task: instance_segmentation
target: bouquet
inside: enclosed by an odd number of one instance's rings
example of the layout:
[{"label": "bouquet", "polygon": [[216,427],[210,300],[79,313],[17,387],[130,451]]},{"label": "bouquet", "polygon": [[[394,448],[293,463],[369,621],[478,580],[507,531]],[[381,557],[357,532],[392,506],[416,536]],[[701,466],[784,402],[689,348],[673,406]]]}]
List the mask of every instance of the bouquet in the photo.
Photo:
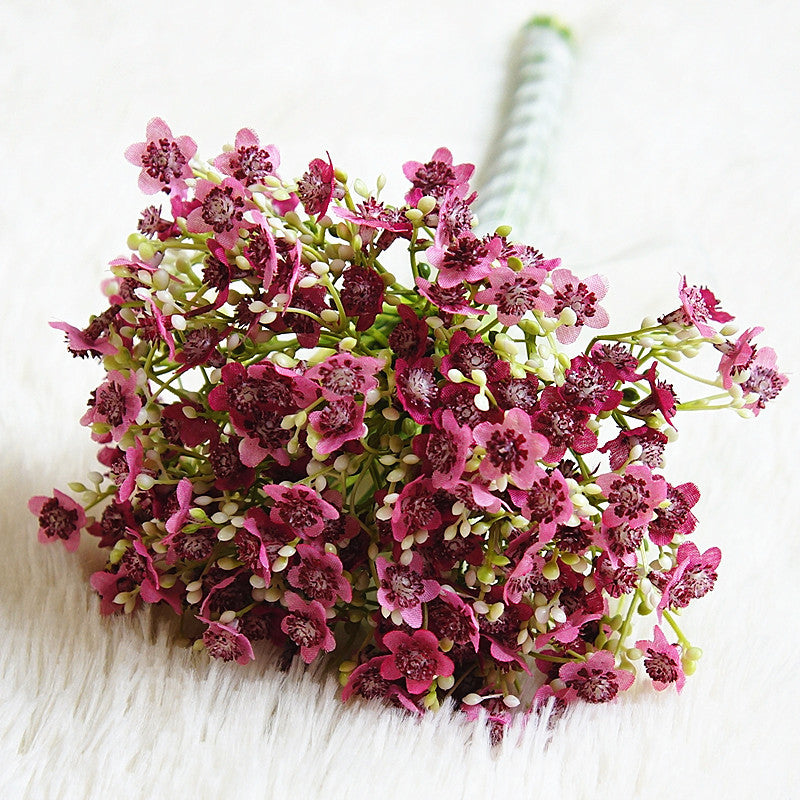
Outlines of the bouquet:
[{"label": "bouquet", "polygon": [[[106,377],[90,395],[82,421],[98,444],[100,469],[66,493],[30,499],[41,539],[75,550],[84,531],[108,554],[107,566],[90,577],[102,614],[129,613],[154,603],[180,616],[181,638],[210,657],[245,664],[254,658],[262,640],[280,649],[283,662],[325,660],[340,676],[343,698],[375,698],[418,714],[448,702],[502,731],[515,710],[611,701],[639,677],[657,690],[680,689],[701,655],[678,624],[682,609],[714,588],[721,550],[692,542],[699,491],[693,483],[663,475],[664,450],[676,437],[677,412],[728,408],[743,417],[755,417],[787,384],[771,348],[756,343],[760,326],[737,333],[713,292],[681,279],[676,300],[636,330],[610,334],[603,302],[608,283],[599,274],[583,278],[500,227],[486,236],[476,235],[471,164],[456,164],[447,148],[402,167],[409,189],[398,206],[382,200],[383,176],[373,190],[320,156],[296,182],[281,178],[279,151],[246,128],[209,164],[195,160],[196,144],[155,118],[125,156],[140,169],[139,187],[163,201],[145,208],[129,241],[130,255],[112,261],[105,308],[82,329],[57,321],[73,356],[101,360]],[[686,366],[702,352],[713,357],[704,376]],[[400,255],[410,279],[402,282],[388,268]],[[695,383],[701,396],[682,399]]]}]

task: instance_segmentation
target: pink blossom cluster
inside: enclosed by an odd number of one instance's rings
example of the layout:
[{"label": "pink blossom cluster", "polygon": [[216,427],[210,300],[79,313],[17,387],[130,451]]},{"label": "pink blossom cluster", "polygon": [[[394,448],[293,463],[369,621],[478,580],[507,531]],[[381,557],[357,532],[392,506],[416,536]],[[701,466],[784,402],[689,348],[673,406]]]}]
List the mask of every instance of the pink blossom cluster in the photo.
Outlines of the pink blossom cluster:
[{"label": "pink blossom cluster", "polygon": [[[358,180],[352,186],[327,155],[313,160],[297,182],[281,178],[279,151],[246,128],[210,164],[195,161],[196,144],[155,118],[125,156],[140,170],[139,188],[163,201],[143,210],[128,256],[114,260],[104,288],[109,305],[81,329],[59,322],[72,355],[100,359],[106,372],[81,419],[100,448],[92,485],[70,484],[80,502],[60,492],[30,500],[42,540],[75,550],[84,530],[109,554],[106,568],[90,576],[103,614],[130,613],[145,604],[163,604],[193,623],[194,647],[216,658],[246,664],[264,640],[309,664],[331,653],[347,698],[377,698],[417,713],[451,700],[472,716],[483,709],[499,732],[522,701],[521,677],[534,676],[535,696],[523,708],[614,700],[638,675],[659,690],[681,687],[700,655],[677,625],[676,613],[714,588],[721,551],[693,543],[698,488],[663,475],[664,450],[674,436],[677,411],[729,407],[743,416],[756,416],[786,383],[771,349],[754,343],[762,328],[750,328],[738,337],[712,291],[680,282],[677,308],[625,334],[606,334],[605,279],[579,276],[531,246],[510,240],[508,227],[484,237],[474,233],[472,165],[455,163],[447,148],[402,168],[410,185],[401,206],[391,206]],[[676,365],[704,350],[717,353],[717,374],[703,379]],[[405,250],[413,283],[404,286],[384,265],[387,250]],[[666,374],[712,387],[711,394],[682,402]],[[587,327],[593,336],[583,349],[567,353]]]}]

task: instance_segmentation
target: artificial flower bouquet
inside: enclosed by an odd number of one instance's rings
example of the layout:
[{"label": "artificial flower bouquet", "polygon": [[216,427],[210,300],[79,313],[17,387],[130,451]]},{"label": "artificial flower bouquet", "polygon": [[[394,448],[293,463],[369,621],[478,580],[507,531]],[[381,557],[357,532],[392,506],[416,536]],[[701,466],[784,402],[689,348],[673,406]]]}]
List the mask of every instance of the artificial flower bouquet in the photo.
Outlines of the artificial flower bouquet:
[{"label": "artificial flower bouquet", "polygon": [[[98,444],[101,469],[69,487],[79,500],[60,492],[30,500],[42,540],[75,550],[84,530],[109,554],[106,568],[90,576],[103,614],[133,613],[144,604],[164,605],[181,617],[181,637],[214,658],[247,664],[263,639],[282,650],[282,661],[327,659],[340,676],[343,697],[378,698],[416,713],[437,708],[448,699],[473,716],[483,711],[500,731],[515,709],[611,700],[639,677],[660,690],[682,687],[700,655],[677,624],[681,610],[714,588],[721,551],[694,544],[696,485],[662,475],[665,447],[675,439],[678,411],[727,408],[755,417],[786,383],[771,348],[755,344],[761,327],[738,335],[712,291],[681,281],[675,307],[631,332],[609,334],[602,276],[582,277],[501,229],[482,237],[474,232],[472,165],[455,164],[447,148],[402,167],[410,186],[400,206],[382,201],[383,176],[374,191],[333,166],[330,157],[314,159],[296,183],[279,177],[280,153],[246,128],[210,163],[195,161],[195,142],[155,118],[125,156],[140,169],[139,187],[164,201],[143,211],[127,257],[115,259],[103,288],[109,304],[82,329],[59,322],[72,355],[100,359],[106,374],[81,420]],[[695,376],[685,365],[703,350],[713,354],[717,373]],[[702,396],[681,401],[672,380],[699,384]],[[387,267],[400,251],[412,279],[403,284]]]}]

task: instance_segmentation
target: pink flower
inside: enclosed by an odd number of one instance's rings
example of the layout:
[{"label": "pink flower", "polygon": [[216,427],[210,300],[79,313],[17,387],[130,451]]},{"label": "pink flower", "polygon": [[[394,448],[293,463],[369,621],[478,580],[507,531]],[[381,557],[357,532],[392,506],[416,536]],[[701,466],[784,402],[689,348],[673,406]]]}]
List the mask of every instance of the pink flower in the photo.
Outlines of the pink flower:
[{"label": "pink flower", "polygon": [[419,436],[414,439],[414,450],[424,461],[425,466],[430,473],[432,486],[436,489],[451,489],[458,483],[464,470],[472,442],[472,435],[469,427],[458,425],[451,409],[445,409],[440,419],[440,424],[431,425],[430,433],[425,436]]},{"label": "pink flower", "polygon": [[378,556],[375,561],[379,582],[377,598],[382,608],[388,611],[399,611],[404,622],[412,628],[419,628],[422,624],[422,603],[430,601],[439,595],[440,586],[437,581],[423,577],[422,571],[423,565],[422,559],[416,552],[408,565],[391,563],[384,556]]},{"label": "pink flower", "polygon": [[323,530],[326,519],[335,519],[339,517],[339,511],[324,499],[314,490],[301,484],[288,487],[280,485],[267,485],[262,487],[262,492],[273,500],[274,504],[270,511],[270,518],[273,522],[288,525],[300,538],[308,538],[316,536]]},{"label": "pink flower", "polygon": [[765,347],[758,350],[749,368],[749,377],[740,385],[746,399],[749,395],[756,397],[745,404],[744,408],[751,410],[756,417],[770,399],[774,399],[788,382],[788,377],[777,370],[776,365],[776,352],[771,348]]},{"label": "pink flower", "polygon": [[334,195],[335,183],[335,173],[329,155],[327,162],[319,158],[312,160],[307,171],[298,182],[297,194],[307,214],[320,217],[324,216]]},{"label": "pink flower", "polygon": [[178,502],[178,508],[166,521],[165,527],[168,533],[173,534],[179,531],[183,526],[188,518],[193,494],[193,489],[191,481],[187,478],[182,478],[179,482],[176,489],[176,498]]},{"label": "pink flower", "polygon": [[492,237],[487,240],[477,238],[469,232],[451,241],[446,248],[434,246],[425,251],[430,264],[438,269],[437,284],[444,289],[449,289],[461,285],[462,281],[477,283],[489,275],[492,270],[492,263],[498,256],[502,247],[502,243],[499,237]]},{"label": "pink flower", "polygon": [[381,667],[384,662],[393,659],[391,655],[375,656],[359,666],[349,674],[347,683],[342,692],[342,700],[346,702],[354,694],[369,700],[374,699],[383,699],[389,697],[395,687],[385,678],[381,674]]},{"label": "pink flower", "polygon": [[86,517],[83,509],[77,502],[55,488],[53,497],[35,496],[28,501],[28,509],[39,518],[38,540],[43,543],[61,541],[67,551],[74,552],[78,547],[80,540],[80,531],[86,524]]},{"label": "pink flower", "polygon": [[114,441],[119,441],[134,422],[142,406],[142,402],[137,393],[137,376],[132,373],[126,378],[118,371],[110,371],[107,376],[107,380],[92,393],[88,410],[81,419],[81,424],[85,426],[100,424],[108,427]]},{"label": "pink flower", "polygon": [[424,164],[416,161],[408,161],[403,166],[403,172],[405,176],[412,184],[412,188],[406,195],[405,199],[410,205],[415,205],[422,196],[430,196],[439,200],[443,199],[448,192],[458,197],[464,197],[468,190],[468,182],[474,171],[474,165],[468,164],[453,165],[453,158],[450,150],[444,147],[440,147],[434,153],[432,159]]},{"label": "pink flower", "polygon": [[428,606],[428,626],[438,639],[448,639],[457,645],[463,645],[470,644],[476,653],[479,648],[479,627],[473,608],[456,594],[446,589],[442,589],[438,598],[431,601]]},{"label": "pink flower", "polygon": [[153,118],[147,125],[145,141],[131,145],[125,152],[126,159],[133,164],[142,168],[139,179],[139,187],[145,194],[153,194],[163,189],[175,193],[185,190],[186,186],[185,179],[193,176],[189,161],[196,154],[197,144],[188,136],[174,138],[168,125],[161,118]]},{"label": "pink flower", "polygon": [[641,452],[637,459],[651,468],[659,468],[662,463],[663,452],[668,440],[667,436],[658,430],[644,426],[635,429],[621,430],[618,436],[597,449],[602,453],[609,453],[609,463],[612,470],[616,471],[622,468],[631,455],[633,448],[639,447]]},{"label": "pink flower", "polygon": [[326,612],[324,606],[316,600],[306,602],[293,592],[286,592],[285,601],[290,613],[285,616],[281,623],[281,629],[300,649],[301,657],[306,664],[310,664],[318,655],[320,651],[331,652],[335,647],[336,643],[332,632],[327,626]]},{"label": "pink flower", "polygon": [[241,183],[233,178],[225,178],[221,184],[202,179],[198,180],[195,190],[195,198],[201,203],[187,216],[187,227],[189,231],[196,233],[214,232],[214,239],[227,250],[233,248],[239,237],[239,229],[249,227],[242,217],[249,206],[245,190]]},{"label": "pink flower", "polygon": [[686,542],[679,546],[676,556],[678,565],[669,573],[669,579],[663,590],[662,597],[658,607],[659,611],[668,606],[679,608],[687,606],[692,599],[700,598],[712,590],[717,578],[716,570],[721,560],[721,551],[717,547],[710,548],[702,554],[693,542]]},{"label": "pink flower", "polygon": [[297,550],[301,560],[299,564],[290,569],[287,577],[290,585],[303,591],[305,595],[313,600],[318,600],[324,607],[331,607],[340,599],[348,603],[352,600],[352,586],[343,575],[343,566],[341,560],[334,554],[320,550],[313,545],[299,544]]},{"label": "pink flower", "polygon": [[559,326],[556,330],[556,335],[559,341],[565,344],[573,342],[578,336],[581,327],[603,328],[608,325],[609,320],[607,312],[597,304],[607,293],[607,281],[599,275],[592,275],[583,282],[568,269],[557,269],[552,272],[551,278],[554,291],[554,302],[551,315],[558,317],[564,309],[570,308],[577,316],[574,324]]},{"label": "pink flower", "polygon": [[144,451],[140,441],[137,437],[134,447],[127,448],[125,452],[125,460],[128,467],[128,472],[127,476],[121,485],[118,494],[118,500],[122,502],[127,501],[131,496],[135,490],[137,477],[145,471],[143,468],[144,460]]},{"label": "pink flower", "polygon": [[662,691],[674,683],[679,693],[685,684],[685,675],[683,670],[679,651],[674,645],[670,645],[659,626],[655,626],[653,640],[638,640],[635,646],[643,652],[645,669],[657,691]]},{"label": "pink flower", "polygon": [[705,337],[712,337],[717,333],[711,326],[707,324],[709,320],[723,323],[731,321],[735,317],[718,309],[719,302],[712,292],[706,288],[697,286],[688,287],[686,277],[682,276],[679,290],[680,308],[660,318],[659,322],[663,324],[677,323],[688,327],[692,325]]},{"label": "pink flower", "polygon": [[493,348],[489,345],[479,336],[470,337],[465,330],[457,330],[450,339],[449,348],[450,352],[442,360],[440,370],[445,375],[452,369],[457,369],[469,377],[473,369],[480,369],[489,376],[500,362]]},{"label": "pink flower", "polygon": [[[553,298],[541,291],[543,282],[547,275],[547,269],[536,266],[528,266],[517,272],[505,267],[497,267],[488,274],[490,288],[479,291],[474,298],[476,302],[486,305],[495,305],[498,319],[502,324],[508,326],[517,324],[526,313],[535,309],[549,313],[553,306]],[[549,262],[544,262],[543,267]]]},{"label": "pink flower", "polygon": [[542,391],[536,411],[531,415],[533,429],[544,436],[550,444],[550,448],[542,459],[548,463],[556,463],[564,456],[566,449],[570,448],[581,454],[589,453],[597,447],[597,436],[586,426],[590,415],[585,408],[568,403],[556,386],[548,386]]},{"label": "pink flower", "polygon": [[365,396],[370,391],[378,387],[377,373],[385,367],[386,363],[384,359],[365,356],[357,357],[349,353],[338,353],[328,357],[324,361],[309,368],[304,372],[305,377],[318,383],[326,400],[339,400],[347,398],[353,398],[357,395]]},{"label": "pink flower", "polygon": [[251,129],[243,128],[237,132],[233,151],[224,153],[216,158],[213,163],[222,173],[231,176],[245,186],[251,186],[255,184],[262,184],[267,177],[275,174],[280,163],[280,156],[276,147],[272,144],[262,148],[257,135]]},{"label": "pink flower", "polygon": [[566,370],[564,383],[561,388],[561,393],[567,401],[584,407],[594,414],[604,411],[609,411],[618,407],[623,397],[623,392],[614,388],[617,379],[614,368],[607,364],[597,364],[581,355],[574,357],[571,361],[570,367]]},{"label": "pink flower", "polygon": [[543,435],[532,432],[530,416],[519,408],[506,411],[503,422],[497,424],[486,422],[481,423],[474,429],[473,436],[475,443],[484,448],[485,454],[479,469],[481,477],[487,481],[491,481],[506,475],[520,489],[530,489],[541,470],[537,463],[549,450],[549,444]]},{"label": "pink flower", "polygon": [[541,471],[534,477],[528,492],[510,488],[509,493],[512,499],[520,508],[523,515],[532,522],[538,523],[537,541],[541,544],[551,541],[558,525],[566,523],[572,516],[574,509],[570,496],[569,488],[563,475],[558,469],[554,469],[549,475]]},{"label": "pink flower", "polygon": [[670,543],[676,535],[686,536],[692,533],[698,521],[691,510],[700,499],[700,493],[697,486],[688,482],[677,486],[667,485],[667,498],[670,504],[665,508],[657,507],[655,518],[649,523],[648,536],[653,543],[660,546],[664,546]]},{"label": "pink flower", "polygon": [[458,314],[472,316],[482,316],[486,314],[486,310],[474,308],[470,303],[466,295],[467,287],[462,280],[450,288],[445,288],[437,283],[432,283],[419,276],[415,281],[421,295],[446,314]]},{"label": "pink flower", "polygon": [[407,688],[410,694],[420,694],[428,690],[437,676],[445,677],[453,674],[454,668],[453,662],[439,650],[439,644],[434,634],[426,630],[417,630],[412,635],[399,631],[392,631],[383,636],[383,643],[390,651],[393,657],[383,662],[381,666],[381,675],[390,680],[405,678]]},{"label": "pink flower", "polygon": [[407,535],[415,533],[419,530],[433,530],[441,524],[441,515],[436,502],[435,491],[431,479],[421,476],[404,485],[395,504],[391,520],[392,532],[396,541],[401,542]]},{"label": "pink flower", "polygon": [[364,421],[364,404],[351,399],[331,400],[324,408],[309,414],[309,426],[321,436],[314,448],[320,454],[332,453],[340,449],[344,443],[361,439],[367,435],[367,427]]},{"label": "pink flower", "polygon": [[202,637],[203,644],[211,656],[227,662],[235,661],[239,664],[244,665],[255,658],[252,646],[248,638],[238,630],[238,625],[232,624],[224,624],[216,621],[212,621],[198,617],[201,621],[206,622],[208,626]]},{"label": "pink flower", "polygon": [[639,367],[639,361],[631,352],[628,346],[620,343],[597,343],[591,348],[590,355],[592,362],[601,366],[617,381],[625,381],[634,382],[643,378],[636,371]]},{"label": "pink flower", "polygon": [[750,344],[751,339],[763,332],[763,328],[755,327],[746,330],[734,343],[726,340],[723,344],[716,344],[715,348],[723,354],[718,367],[718,371],[722,379],[723,388],[730,390],[733,384],[733,377],[749,367],[756,352],[756,347]]},{"label": "pink flower", "polygon": [[589,703],[601,703],[613,700],[619,692],[627,690],[634,681],[634,675],[630,672],[615,667],[614,657],[609,651],[601,650],[592,653],[585,662],[571,662],[562,665],[559,670],[559,677],[566,685],[567,690],[564,695],[564,699],[569,701],[577,697]]},{"label": "pink flower", "polygon": [[65,332],[69,351],[75,356],[83,358],[89,355],[97,357],[116,354],[117,348],[107,338],[112,322],[116,319],[121,307],[117,304],[113,304],[101,314],[93,319],[85,329],[80,330],[65,322],[49,322],[50,327]]},{"label": "pink flower", "polygon": [[671,421],[677,412],[676,406],[677,397],[673,387],[665,381],[657,380],[657,366],[658,362],[654,361],[643,377],[647,379],[651,390],[650,394],[628,411],[629,415],[645,419],[660,411],[668,423],[674,428]]},{"label": "pink flower", "polygon": [[663,477],[653,474],[650,468],[642,464],[632,464],[627,467],[623,475],[611,473],[596,477],[595,481],[602,489],[609,503],[603,513],[603,522],[610,527],[624,523],[635,528],[650,522],[655,508],[667,497],[667,484]]}]

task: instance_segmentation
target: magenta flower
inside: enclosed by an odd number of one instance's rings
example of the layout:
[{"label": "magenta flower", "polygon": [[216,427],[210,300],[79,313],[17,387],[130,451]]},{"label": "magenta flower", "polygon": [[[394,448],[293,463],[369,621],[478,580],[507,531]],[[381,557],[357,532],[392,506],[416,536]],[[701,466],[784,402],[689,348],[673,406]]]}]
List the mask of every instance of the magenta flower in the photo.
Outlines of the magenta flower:
[{"label": "magenta flower", "polygon": [[467,295],[467,287],[462,280],[450,288],[445,288],[437,283],[432,283],[419,276],[415,281],[421,295],[446,314],[458,314],[472,316],[482,316],[486,314],[485,310],[476,308],[471,305]]},{"label": "magenta flower", "polygon": [[625,670],[616,668],[614,657],[609,651],[601,650],[592,653],[585,662],[571,662],[562,665],[559,670],[559,677],[566,685],[565,700],[569,701],[577,697],[589,703],[601,703],[613,700],[619,692],[627,690],[634,681],[634,674]]},{"label": "magenta flower", "polygon": [[117,348],[107,338],[111,324],[116,318],[120,310],[119,304],[114,304],[93,320],[85,329],[81,330],[65,322],[49,322],[50,327],[65,332],[69,351],[77,357],[113,355],[117,352]]},{"label": "magenta flower", "polygon": [[198,616],[198,619],[209,624],[201,639],[206,649],[211,656],[227,662],[232,661],[244,665],[255,658],[252,646],[249,639],[238,630],[238,625],[232,624],[225,624],[215,621],[211,621]]},{"label": "magenta flower", "polygon": [[458,191],[448,190],[440,203],[437,216],[438,220],[435,233],[435,244],[440,247],[446,247],[452,240],[472,231],[474,215],[470,206],[477,196],[474,192],[470,197],[459,196]]},{"label": "magenta flower", "polygon": [[324,398],[329,401],[353,398],[357,395],[365,396],[369,391],[378,387],[377,373],[385,367],[386,363],[384,359],[365,356],[358,357],[348,353],[338,353],[328,357],[324,361],[309,368],[304,372],[305,377],[319,384]]},{"label": "magenta flower", "polygon": [[311,161],[307,171],[298,182],[297,194],[307,214],[320,217],[324,216],[334,195],[335,185],[335,173],[329,155],[328,161],[318,158]]},{"label": "magenta flower", "polygon": [[428,329],[425,320],[418,317],[412,307],[406,304],[401,304],[396,307],[400,320],[389,336],[389,346],[396,356],[408,363],[413,363],[424,357],[428,341]]},{"label": "magenta flower", "polygon": [[566,523],[572,516],[574,509],[570,496],[569,488],[563,475],[557,468],[548,474],[540,470],[535,474],[528,491],[522,491],[518,489],[510,489],[509,493],[512,499],[520,508],[523,515],[529,520],[538,524],[537,541],[542,544],[549,542],[555,534],[558,525]]},{"label": "magenta flower", "polygon": [[770,399],[774,399],[788,382],[788,377],[777,370],[776,365],[776,352],[771,348],[765,347],[758,350],[749,368],[749,377],[741,385],[745,398],[752,395],[756,398],[746,403],[744,408],[751,410],[756,417]]},{"label": "magenta flower", "polygon": [[475,443],[485,449],[485,455],[481,462],[479,470],[481,477],[487,481],[491,481],[506,475],[520,489],[530,489],[541,470],[537,463],[549,450],[549,443],[541,434],[532,432],[530,416],[519,408],[506,411],[503,423],[482,422],[474,429],[473,436]]},{"label": "magenta flower", "polygon": [[263,486],[261,490],[266,496],[272,498],[274,504],[270,511],[270,519],[275,523],[288,525],[298,537],[307,538],[319,535],[323,530],[326,519],[335,519],[339,517],[339,511],[324,499],[314,490],[301,484],[297,484],[293,486],[271,485]]},{"label": "magenta flower", "polygon": [[457,645],[470,645],[476,653],[479,648],[479,627],[473,608],[456,594],[446,589],[442,589],[438,598],[430,602],[428,606],[428,626],[432,633],[439,639],[448,639]]},{"label": "magenta flower", "polygon": [[343,308],[348,317],[356,318],[356,331],[364,331],[370,328],[383,307],[384,289],[384,283],[379,273],[374,270],[351,264],[344,271],[342,275],[342,286],[340,290],[340,297]]},{"label": "magenta flower", "polygon": [[685,677],[678,648],[668,643],[660,627],[656,625],[654,629],[654,635],[653,640],[638,640],[635,646],[643,652],[645,669],[657,691],[662,691],[674,683],[679,693],[685,684]]},{"label": "magenta flower", "polygon": [[637,460],[654,469],[661,467],[663,452],[668,440],[665,434],[653,428],[643,426],[634,429],[621,430],[617,437],[598,448],[599,453],[609,453],[609,463],[613,472],[621,469],[630,456],[634,447],[642,448]]},{"label": "magenta flower", "polygon": [[667,484],[662,476],[654,475],[648,466],[641,464],[634,464],[627,466],[624,474],[608,473],[595,478],[595,482],[600,486],[609,502],[603,513],[603,522],[608,526],[614,526],[625,523],[634,528],[650,522],[655,508],[667,497]]},{"label": "magenta flower", "polygon": [[723,354],[718,367],[718,371],[722,379],[723,388],[730,390],[733,384],[733,377],[749,367],[756,352],[756,347],[750,344],[753,338],[763,332],[763,328],[755,327],[746,330],[735,342],[726,341],[721,344],[716,344],[715,348]]},{"label": "magenta flower", "polygon": [[657,362],[654,361],[644,376],[650,385],[650,394],[628,411],[630,415],[645,419],[660,411],[668,423],[674,428],[671,421],[677,412],[676,403],[678,402],[676,394],[671,384],[657,379]]},{"label": "magenta flower", "polygon": [[333,634],[327,625],[325,607],[317,600],[306,602],[293,592],[286,592],[285,597],[286,604],[290,613],[285,616],[281,623],[281,629],[300,649],[301,657],[306,664],[310,664],[318,655],[320,651],[330,652],[334,649],[336,644]]},{"label": "magenta flower", "polygon": [[339,450],[345,442],[359,440],[366,436],[368,431],[364,419],[364,404],[350,399],[332,400],[322,409],[309,414],[309,426],[321,436],[315,447],[316,452],[324,455]]},{"label": "magenta flower", "polygon": [[176,444],[182,444],[188,447],[195,447],[213,437],[218,429],[214,422],[197,414],[202,411],[202,407],[197,404],[185,402],[178,402],[162,408],[161,429],[166,439],[170,442]]},{"label": "magenta flower", "polygon": [[275,174],[280,163],[280,156],[277,148],[273,144],[261,148],[258,136],[251,129],[243,128],[237,132],[233,151],[224,153],[216,158],[213,163],[223,174],[233,177],[244,186],[250,186],[263,183],[268,176]]},{"label": "magenta flower", "polygon": [[356,695],[368,699],[384,699],[389,697],[396,688],[380,674],[383,662],[393,659],[391,655],[383,655],[374,657],[359,666],[349,674],[347,683],[342,691],[342,699],[345,703],[351,696]]},{"label": "magenta flower", "polygon": [[398,358],[395,365],[395,375],[397,395],[402,406],[418,424],[428,424],[432,422],[432,413],[436,405],[439,392],[432,359],[424,358],[412,363],[407,363],[404,359]]},{"label": "magenta flower", "polygon": [[688,287],[686,277],[682,276],[679,294],[682,307],[658,319],[662,324],[677,323],[686,326],[694,326],[704,337],[713,337],[717,332],[707,323],[711,321],[726,323],[735,318],[731,315],[718,309],[719,302],[712,292],[706,288],[697,286]]},{"label": "magenta flower", "polygon": [[384,556],[378,556],[375,561],[379,582],[377,597],[379,604],[387,611],[399,611],[404,622],[412,628],[420,628],[422,624],[422,603],[427,602],[438,596],[441,588],[437,581],[423,577],[423,560],[416,552],[408,565],[391,563]]},{"label": "magenta flower", "polygon": [[195,190],[195,198],[201,203],[187,216],[187,229],[194,233],[205,233],[213,231],[215,240],[226,249],[233,248],[239,237],[239,229],[249,227],[242,217],[249,206],[245,190],[241,183],[233,178],[225,178],[221,184],[202,179],[198,180]]},{"label": "magenta flower", "polygon": [[636,371],[639,367],[638,359],[632,354],[628,346],[620,343],[596,343],[590,351],[590,358],[592,362],[603,367],[607,374],[611,375],[615,381],[624,382],[635,382],[643,378]]},{"label": "magenta flower", "polygon": [[128,473],[121,485],[117,497],[119,501],[124,502],[128,500],[135,490],[137,477],[145,471],[143,467],[144,463],[144,451],[140,441],[137,438],[134,446],[126,449],[125,454],[125,459],[128,469]]},{"label": "magenta flower", "polygon": [[178,502],[178,508],[170,516],[167,520],[165,526],[168,533],[173,534],[179,531],[183,526],[188,518],[193,494],[193,489],[191,481],[187,478],[182,478],[177,485],[175,494]]},{"label": "magenta flower", "polygon": [[123,612],[124,603],[115,603],[114,600],[119,594],[133,591],[136,587],[136,583],[125,573],[114,573],[102,570],[92,573],[89,580],[90,586],[100,595],[100,613],[105,616]]},{"label": "magenta flower", "polygon": [[402,541],[407,535],[415,533],[419,530],[433,530],[441,524],[441,515],[436,502],[435,491],[431,479],[421,476],[403,486],[399,496],[395,503],[391,521],[393,535],[396,541]]},{"label": "magenta flower", "polygon": [[61,541],[67,551],[74,552],[78,547],[80,540],[80,531],[86,524],[86,517],[82,506],[55,488],[53,497],[35,496],[28,501],[28,509],[39,518],[38,540],[43,543]]},{"label": "magenta flower", "polygon": [[593,275],[582,281],[568,269],[557,269],[552,272],[551,279],[554,291],[554,302],[551,314],[557,318],[564,309],[570,308],[577,316],[574,324],[559,326],[555,332],[559,341],[565,344],[575,341],[582,327],[602,328],[608,325],[609,319],[607,312],[597,304],[607,293],[607,281],[601,275]]},{"label": "magenta flower", "polygon": [[134,422],[142,406],[142,402],[137,393],[137,376],[132,373],[126,378],[118,371],[110,371],[107,376],[107,380],[94,391],[89,402],[89,408],[81,419],[81,425],[88,426],[98,424],[109,426],[113,441],[119,441]]},{"label": "magenta flower", "polygon": [[456,330],[449,342],[449,353],[442,360],[440,370],[445,375],[452,369],[457,369],[468,377],[474,369],[481,370],[488,375],[492,374],[499,361],[496,352],[479,336],[470,337],[465,330]]},{"label": "magenta flower", "polygon": [[438,269],[438,274],[436,282],[441,288],[448,289],[458,286],[463,282],[476,283],[489,275],[493,268],[492,263],[498,256],[502,247],[502,242],[499,237],[492,237],[487,240],[477,238],[470,232],[453,240],[444,248],[435,245],[426,251],[427,258],[430,264]]},{"label": "magenta flower", "polygon": [[585,408],[568,403],[556,386],[548,386],[541,393],[537,410],[531,415],[533,429],[544,436],[550,444],[550,448],[542,459],[548,463],[556,463],[564,456],[566,449],[570,448],[581,454],[589,453],[597,447],[597,437],[587,426],[589,413]]},{"label": "magenta flower", "polygon": [[162,190],[177,193],[186,189],[185,179],[193,176],[189,161],[196,154],[197,146],[193,139],[187,136],[174,138],[168,125],[161,118],[153,118],[147,125],[145,141],[131,145],[125,152],[126,159],[133,164],[142,168],[139,179],[139,187],[145,194],[153,194]]},{"label": "magenta flower", "polygon": [[451,409],[445,409],[440,419],[440,425],[433,424],[429,435],[416,437],[414,441],[414,450],[424,461],[426,470],[430,472],[432,486],[436,489],[452,489],[459,481],[464,470],[472,442],[472,435],[469,427],[458,425]]},{"label": "magenta flower", "polygon": [[569,369],[566,370],[564,383],[561,388],[562,395],[567,401],[583,407],[595,414],[605,411],[609,411],[618,407],[623,397],[623,392],[614,388],[617,379],[614,368],[607,364],[597,364],[583,356],[577,356],[572,359]]},{"label": "magenta flower", "polygon": [[677,486],[667,485],[667,498],[670,504],[666,508],[658,507],[654,519],[649,523],[648,536],[653,543],[660,546],[664,546],[670,543],[676,535],[687,536],[693,532],[697,522],[696,516],[690,511],[700,499],[700,492],[695,484],[688,482]]},{"label": "magenta flower", "polygon": [[662,594],[662,598],[658,607],[659,611],[668,606],[679,608],[687,606],[692,599],[700,598],[712,590],[717,578],[716,570],[721,560],[721,552],[719,548],[710,548],[702,554],[693,542],[686,542],[679,546],[676,556],[678,564],[671,572]]},{"label": "magenta flower", "polygon": [[468,190],[468,182],[474,171],[474,165],[468,164],[453,165],[453,158],[449,148],[441,147],[435,151],[431,160],[423,164],[415,161],[408,161],[403,166],[403,172],[405,176],[412,184],[412,188],[405,196],[406,202],[414,206],[422,196],[431,196],[441,201],[448,192],[458,197],[464,197]]},{"label": "magenta flower", "polygon": [[335,555],[321,550],[313,545],[299,544],[297,550],[300,557],[300,563],[289,570],[287,578],[290,585],[300,590],[310,599],[319,601],[324,607],[332,607],[339,599],[349,603],[352,598],[352,586],[343,575],[343,566],[341,560]]},{"label": "magenta flower", "polygon": [[420,694],[428,690],[437,676],[445,677],[453,674],[454,668],[453,661],[441,652],[435,635],[428,630],[417,630],[411,635],[401,631],[392,631],[383,636],[383,643],[390,651],[393,657],[383,662],[381,666],[381,675],[390,680],[405,678],[407,689],[411,695]]},{"label": "magenta flower", "polygon": [[553,297],[541,291],[543,282],[547,275],[547,270],[536,266],[528,266],[517,272],[505,267],[497,267],[487,275],[491,287],[478,292],[474,298],[476,302],[486,305],[495,305],[498,320],[504,325],[516,325],[526,313],[535,309],[547,313],[551,312],[553,305]]}]

